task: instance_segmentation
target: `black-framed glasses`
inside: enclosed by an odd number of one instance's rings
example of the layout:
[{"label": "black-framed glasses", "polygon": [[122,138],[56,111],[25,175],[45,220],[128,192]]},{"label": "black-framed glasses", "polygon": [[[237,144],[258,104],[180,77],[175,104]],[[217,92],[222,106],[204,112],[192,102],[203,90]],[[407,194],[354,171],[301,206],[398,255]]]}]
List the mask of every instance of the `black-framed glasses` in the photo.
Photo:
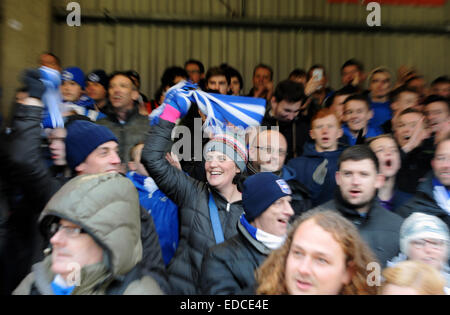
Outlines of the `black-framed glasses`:
[{"label": "black-framed glasses", "polygon": [[75,227],[65,226],[55,222],[50,225],[49,234],[50,232],[50,237],[53,237],[57,232],[62,231],[62,232],[66,237],[70,238],[74,238],[86,232],[85,230],[79,227]]},{"label": "black-framed glasses", "polygon": [[257,146],[256,148],[268,154],[275,154],[275,153],[281,156],[283,156],[287,154],[287,151],[285,150],[277,150],[271,147],[263,147]]}]

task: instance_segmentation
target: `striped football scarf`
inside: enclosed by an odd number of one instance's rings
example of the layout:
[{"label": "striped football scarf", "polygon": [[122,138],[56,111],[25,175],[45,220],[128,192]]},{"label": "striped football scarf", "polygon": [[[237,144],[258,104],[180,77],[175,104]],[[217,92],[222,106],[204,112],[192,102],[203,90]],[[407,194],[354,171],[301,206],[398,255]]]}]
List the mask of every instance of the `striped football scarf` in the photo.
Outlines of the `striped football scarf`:
[{"label": "striped football scarf", "polygon": [[182,81],[167,91],[166,98],[161,106],[154,110],[150,116],[150,120],[152,125],[156,124],[165,107],[169,100],[175,102],[181,108],[183,113],[187,113],[192,103],[196,103],[199,109],[206,117],[204,128],[213,130],[215,134],[224,129],[230,123],[235,126],[245,129],[252,126],[259,126],[264,116],[266,109],[266,100],[259,98],[236,96],[225,95],[209,93],[199,90],[198,85]]},{"label": "striped football scarf", "polygon": [[64,128],[64,121],[61,112],[60,107],[62,103],[62,99],[60,91],[61,79],[60,73],[56,70],[43,66],[39,68],[41,79],[46,88],[44,93],[42,97],[42,101],[45,105],[45,109],[43,114],[43,118],[42,122],[43,128]]}]

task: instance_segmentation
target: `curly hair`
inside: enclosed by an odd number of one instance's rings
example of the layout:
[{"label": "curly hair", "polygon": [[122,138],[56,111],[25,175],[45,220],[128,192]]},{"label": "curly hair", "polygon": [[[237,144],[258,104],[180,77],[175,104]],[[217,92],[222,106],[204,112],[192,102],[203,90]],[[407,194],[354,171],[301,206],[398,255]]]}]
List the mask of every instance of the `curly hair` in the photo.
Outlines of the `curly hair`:
[{"label": "curly hair", "polygon": [[352,277],[350,283],[342,287],[340,294],[345,295],[365,295],[377,293],[377,288],[369,286],[367,282],[368,273],[367,268],[368,264],[377,261],[373,253],[362,239],[356,227],[349,221],[335,211],[325,210],[319,208],[305,213],[295,221],[290,230],[287,239],[282,247],[272,252],[267,259],[256,271],[255,275],[257,282],[257,294],[270,295],[278,295],[289,294],[285,282],[285,269],[288,256],[290,251],[294,236],[300,225],[307,221],[312,220],[323,229],[331,234],[335,240],[339,243],[346,257],[346,266],[352,271]]},{"label": "curly hair", "polygon": [[408,260],[399,263],[393,267],[391,267],[384,269],[382,274],[384,278],[383,289],[388,285],[391,284],[403,287],[408,287],[416,289],[420,294],[429,295],[445,295],[444,291],[445,281],[442,275],[434,268],[421,262]]}]

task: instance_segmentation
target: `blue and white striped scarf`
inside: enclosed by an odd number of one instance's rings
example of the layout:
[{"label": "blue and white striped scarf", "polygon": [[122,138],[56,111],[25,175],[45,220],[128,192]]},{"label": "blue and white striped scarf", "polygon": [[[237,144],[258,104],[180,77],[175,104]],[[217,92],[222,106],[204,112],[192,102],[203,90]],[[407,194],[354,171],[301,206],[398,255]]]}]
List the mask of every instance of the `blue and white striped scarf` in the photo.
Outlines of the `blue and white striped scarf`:
[{"label": "blue and white striped scarf", "polygon": [[268,248],[272,250],[278,249],[279,248],[284,244],[286,237],[286,236],[282,237],[276,236],[268,233],[251,225],[246,219],[244,213],[242,216],[241,214],[240,222],[242,225],[249,233],[254,239],[262,243]]},{"label": "blue and white striped scarf", "polygon": [[46,89],[42,97],[42,101],[45,106],[42,123],[43,128],[64,128],[64,121],[61,113],[62,97],[60,92],[61,78],[61,74],[56,70],[43,66],[39,68],[41,79],[46,88]]},{"label": "blue and white striped scarf", "polygon": [[266,109],[266,100],[261,98],[234,96],[209,93],[199,90],[198,85],[182,81],[167,91],[165,100],[162,105],[152,112],[150,116],[151,125],[155,124],[159,121],[159,117],[165,109],[166,104],[170,104],[170,102],[175,102],[186,114],[192,103],[196,103],[199,109],[206,117],[204,128],[213,130],[215,134],[223,130],[230,123],[235,126],[245,129],[248,127],[260,125],[264,116]]}]

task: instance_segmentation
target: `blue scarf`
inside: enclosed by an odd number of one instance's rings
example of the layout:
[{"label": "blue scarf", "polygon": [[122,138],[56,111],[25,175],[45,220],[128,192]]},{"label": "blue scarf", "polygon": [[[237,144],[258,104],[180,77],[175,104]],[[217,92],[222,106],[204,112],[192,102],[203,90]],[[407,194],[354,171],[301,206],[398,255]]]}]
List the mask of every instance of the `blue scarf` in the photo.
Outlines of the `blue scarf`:
[{"label": "blue scarf", "polygon": [[62,99],[61,94],[59,89],[61,84],[61,76],[59,72],[53,69],[43,66],[39,68],[41,79],[46,88],[44,93],[42,97],[42,101],[45,105],[45,109],[43,115],[42,124],[43,128],[64,128],[64,123],[61,112],[60,107],[62,103]]},{"label": "blue scarf", "polygon": [[250,126],[259,126],[264,116],[266,109],[266,100],[259,98],[236,96],[225,95],[209,93],[199,90],[197,85],[183,81],[167,91],[165,100],[162,105],[152,112],[150,116],[151,125],[157,124],[159,120],[159,116],[163,113],[166,105],[174,101],[177,105],[176,107],[181,109],[182,113],[187,113],[192,103],[196,103],[200,111],[206,116],[206,120],[204,124],[205,129],[210,128],[216,135],[220,130],[224,130],[228,123],[241,128],[245,129]]},{"label": "blue scarf", "polygon": [[67,286],[67,285],[63,278],[59,275],[57,275],[54,279],[51,284],[51,287],[55,295],[71,295],[71,294],[75,288],[75,286]]},{"label": "blue scarf", "polygon": [[273,235],[261,230],[262,229],[258,229],[250,224],[246,219],[244,213],[242,216],[241,214],[240,222],[242,225],[254,239],[262,243],[268,248],[272,250],[273,250],[277,249],[282,246],[286,238],[286,236],[281,237]]}]

